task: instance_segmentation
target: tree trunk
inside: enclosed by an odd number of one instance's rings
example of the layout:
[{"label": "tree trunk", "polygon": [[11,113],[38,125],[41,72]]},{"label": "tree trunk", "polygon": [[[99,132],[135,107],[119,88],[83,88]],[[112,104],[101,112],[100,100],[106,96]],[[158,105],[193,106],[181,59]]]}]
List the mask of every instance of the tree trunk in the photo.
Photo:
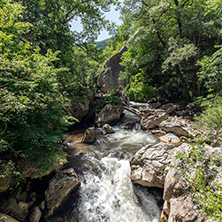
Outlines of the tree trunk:
[{"label": "tree trunk", "polygon": [[191,100],[191,97],[190,97],[188,88],[186,83],[184,79],[180,70],[179,65],[177,65],[175,66],[176,70],[176,73],[179,77],[184,87],[185,97],[186,97],[186,101],[187,105]]}]

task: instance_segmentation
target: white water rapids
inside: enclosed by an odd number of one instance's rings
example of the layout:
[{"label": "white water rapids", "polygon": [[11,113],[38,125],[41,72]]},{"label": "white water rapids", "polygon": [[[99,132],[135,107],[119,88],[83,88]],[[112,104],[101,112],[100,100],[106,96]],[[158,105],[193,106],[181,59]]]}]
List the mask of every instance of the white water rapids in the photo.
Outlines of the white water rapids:
[{"label": "white water rapids", "polygon": [[[116,130],[114,134],[110,134],[102,137],[102,141],[98,141],[94,144],[86,147],[84,145],[84,151],[76,157],[71,158],[70,165],[78,172],[81,183],[78,200],[73,213],[77,214],[77,219],[67,221],[90,222],[157,222],[160,215],[160,210],[155,199],[145,188],[138,186],[134,186],[131,181],[130,176],[131,171],[129,161],[133,154],[146,144],[157,142],[150,134],[137,128],[132,130],[125,130],[121,128],[121,123],[134,120],[138,117],[127,112],[124,112],[127,114],[119,124],[112,129]],[[71,145],[75,148],[75,143]]]},{"label": "white water rapids", "polygon": [[143,189],[137,190],[138,196],[141,195],[142,202],[139,202],[138,198],[134,193],[134,188],[132,183],[130,179],[130,170],[129,161],[126,159],[120,159],[113,157],[109,156],[101,159],[102,163],[104,164],[105,168],[101,176],[97,176],[90,173],[85,176],[86,181],[82,183],[80,191],[79,212],[79,221],[84,222],[97,222],[95,221],[107,222],[157,222],[160,214],[160,211],[153,196],[147,193],[144,193]]}]

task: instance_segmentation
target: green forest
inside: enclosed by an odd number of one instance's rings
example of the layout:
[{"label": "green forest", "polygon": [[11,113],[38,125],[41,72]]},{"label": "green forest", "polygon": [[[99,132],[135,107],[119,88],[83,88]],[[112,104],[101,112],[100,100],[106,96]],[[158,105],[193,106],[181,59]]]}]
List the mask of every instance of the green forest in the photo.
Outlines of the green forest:
[{"label": "green forest", "polygon": [[[55,158],[59,158],[58,152],[64,139],[64,133],[71,126],[80,120],[67,114],[67,108],[87,97],[87,89],[99,92],[97,81],[106,61],[119,50],[137,30],[141,29],[140,33],[128,46],[128,50],[124,52],[121,58],[121,63],[125,71],[120,72],[120,79],[125,83],[121,87],[121,92],[127,94],[130,100],[144,102],[154,98],[185,105],[194,104],[201,107],[204,112],[196,118],[200,123],[212,130],[216,130],[217,139],[221,141],[222,117],[222,0],[125,0],[121,2],[114,0],[11,0],[0,0],[0,144],[0,177],[5,178],[9,173],[19,177],[20,172],[16,168],[16,164],[20,159],[35,160],[33,164],[39,163],[48,168]],[[111,5],[117,6],[121,13],[122,24],[118,27],[105,19],[105,13],[110,10]],[[102,28],[112,32],[112,37],[101,44],[95,43]],[[71,21],[78,19],[82,23],[83,30],[79,32],[71,30]]]}]

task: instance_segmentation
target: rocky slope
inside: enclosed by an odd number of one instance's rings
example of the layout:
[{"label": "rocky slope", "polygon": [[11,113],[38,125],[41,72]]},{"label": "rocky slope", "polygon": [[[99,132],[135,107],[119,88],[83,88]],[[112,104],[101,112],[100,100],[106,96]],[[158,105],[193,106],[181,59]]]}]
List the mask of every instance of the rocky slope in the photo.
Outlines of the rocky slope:
[{"label": "rocky slope", "polygon": [[[142,115],[141,122],[143,129],[147,129],[158,137],[160,143],[153,145],[148,145],[139,150],[131,160],[131,178],[134,183],[149,187],[158,187],[164,189],[163,198],[165,202],[163,208],[162,213],[158,222],[200,222],[207,221],[204,214],[199,212],[201,206],[194,200],[198,197],[192,190],[191,184],[187,180],[180,170],[182,166],[189,178],[196,178],[196,170],[198,167],[202,167],[203,162],[197,162],[192,167],[185,161],[179,158],[175,158],[176,154],[184,152],[187,153],[187,156],[192,155],[192,146],[189,144],[198,133],[192,129],[192,122],[189,115],[183,116],[169,116],[176,113],[176,109],[171,106],[170,111],[167,112],[164,108],[158,109],[153,109],[149,107],[139,109]],[[222,147],[214,148],[205,144],[205,156],[209,159],[211,154],[216,153],[222,153]],[[216,177],[211,175],[213,171],[210,170],[205,172],[205,177],[207,178]],[[214,172],[217,172],[219,166],[214,166]]]}]

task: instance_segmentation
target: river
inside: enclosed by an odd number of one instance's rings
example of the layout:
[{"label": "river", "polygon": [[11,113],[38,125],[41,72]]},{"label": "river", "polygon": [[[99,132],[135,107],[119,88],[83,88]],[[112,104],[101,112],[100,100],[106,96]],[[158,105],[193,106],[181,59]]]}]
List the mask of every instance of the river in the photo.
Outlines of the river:
[{"label": "river", "polygon": [[80,143],[81,136],[76,132],[70,133],[68,137],[71,141],[69,145],[70,160],[69,167],[73,167],[76,171],[81,182],[78,198],[73,204],[73,208],[67,217],[62,221],[79,222],[157,222],[160,215],[160,210],[154,197],[147,189],[140,186],[133,185],[130,178],[130,167],[129,160],[135,152],[139,150],[143,146],[150,143],[154,144],[158,141],[147,132],[141,130],[139,124],[132,130],[124,130],[121,123],[137,120],[137,116],[124,110],[125,115],[117,125],[113,127],[115,134],[101,135],[93,145],[88,145]]}]

